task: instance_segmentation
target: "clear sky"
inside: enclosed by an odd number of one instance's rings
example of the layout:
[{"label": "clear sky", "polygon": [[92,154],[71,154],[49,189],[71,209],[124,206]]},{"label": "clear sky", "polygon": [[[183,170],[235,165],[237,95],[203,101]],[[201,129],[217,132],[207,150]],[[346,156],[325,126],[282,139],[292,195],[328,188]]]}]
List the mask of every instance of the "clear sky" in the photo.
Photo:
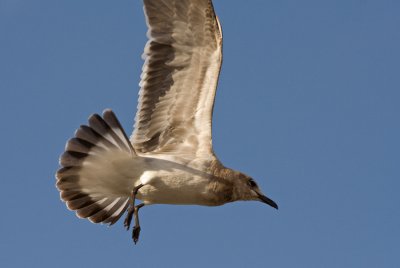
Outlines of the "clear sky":
[{"label": "clear sky", "polygon": [[214,113],[214,145],[216,153],[225,165],[247,173],[256,179],[265,193],[281,206],[278,211],[259,202],[240,202],[213,208],[190,206],[149,206],[141,211],[142,234],[136,247],[120,222],[110,228],[79,219],[60,201],[55,185],[54,174],[58,167],[58,156],[63,150],[66,141],[90,114],[113,108],[129,135],[132,131],[146,31],[141,0],[106,1],[0,0],[0,34],[1,180],[0,267],[399,267],[400,261],[400,103],[400,2],[395,0],[298,1],[292,0],[215,0],[215,8],[221,20],[224,34],[224,61]]}]

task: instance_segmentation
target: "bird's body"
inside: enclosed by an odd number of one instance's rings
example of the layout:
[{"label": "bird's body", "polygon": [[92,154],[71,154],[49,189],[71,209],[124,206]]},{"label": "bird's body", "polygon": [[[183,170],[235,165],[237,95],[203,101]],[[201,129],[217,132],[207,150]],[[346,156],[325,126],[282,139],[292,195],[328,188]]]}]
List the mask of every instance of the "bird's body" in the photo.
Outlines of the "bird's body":
[{"label": "bird's body", "polygon": [[214,187],[214,183],[216,179],[211,169],[212,162],[202,162],[197,165],[184,165],[173,162],[157,159],[151,159],[149,169],[146,170],[140,178],[141,183],[145,182],[146,185],[142,187],[138,193],[137,198],[141,200],[146,204],[165,204],[188,205],[199,205],[212,206],[221,205],[231,200],[231,196],[221,195],[224,189]]},{"label": "bird's body", "polygon": [[[149,40],[145,48],[143,73],[141,77],[138,110],[136,115],[134,132],[129,140],[115,114],[110,110],[105,110],[102,116],[96,114],[89,117],[89,124],[81,126],[75,133],[75,137],[68,141],[65,152],[60,159],[61,167],[57,173],[57,186],[60,191],[61,198],[71,210],[75,210],[79,217],[87,218],[93,222],[113,224],[128,210],[125,226],[129,228],[133,213],[135,215],[134,242],[138,239],[140,229],[138,217],[138,210],[145,205],[158,204],[193,205],[215,206],[239,200],[258,200],[277,208],[276,203],[262,194],[256,183],[249,176],[223,166],[213,152],[211,133],[212,112],[219,73],[222,61],[222,36],[220,24],[214,12],[211,0],[144,0],[144,8],[147,20]],[[142,204],[135,206],[135,199],[142,200]]]}]

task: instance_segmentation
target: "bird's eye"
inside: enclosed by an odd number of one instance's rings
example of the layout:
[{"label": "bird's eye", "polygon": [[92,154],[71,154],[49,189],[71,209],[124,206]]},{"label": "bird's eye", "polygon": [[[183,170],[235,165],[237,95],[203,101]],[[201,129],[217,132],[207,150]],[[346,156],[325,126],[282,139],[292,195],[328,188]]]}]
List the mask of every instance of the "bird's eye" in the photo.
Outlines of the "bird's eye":
[{"label": "bird's eye", "polygon": [[248,185],[253,188],[257,187],[257,183],[252,179],[251,178],[248,182]]}]

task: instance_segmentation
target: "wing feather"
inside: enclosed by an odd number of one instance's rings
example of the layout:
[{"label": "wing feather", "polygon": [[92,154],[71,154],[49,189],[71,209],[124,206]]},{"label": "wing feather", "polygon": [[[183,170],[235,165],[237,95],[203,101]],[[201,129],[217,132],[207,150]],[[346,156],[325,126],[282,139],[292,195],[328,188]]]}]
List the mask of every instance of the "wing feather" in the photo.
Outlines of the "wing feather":
[{"label": "wing feather", "polygon": [[210,0],[144,0],[144,9],[149,30],[147,34],[149,39],[144,50],[144,64],[141,77],[138,109],[135,120],[135,129],[131,137],[131,141],[136,152],[140,154],[167,154],[190,158],[197,157],[213,157],[211,129],[213,104],[222,60],[222,35],[219,23]]}]

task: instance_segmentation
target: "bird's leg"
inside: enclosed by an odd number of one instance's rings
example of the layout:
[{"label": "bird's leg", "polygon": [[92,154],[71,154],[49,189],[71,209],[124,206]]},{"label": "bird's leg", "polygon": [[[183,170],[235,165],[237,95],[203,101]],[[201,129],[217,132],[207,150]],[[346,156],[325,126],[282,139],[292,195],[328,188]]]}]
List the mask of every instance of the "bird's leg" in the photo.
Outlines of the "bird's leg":
[{"label": "bird's leg", "polygon": [[139,217],[138,213],[140,208],[144,206],[145,204],[142,203],[134,207],[135,225],[133,229],[132,230],[132,238],[135,244],[138,242],[139,238],[140,230],[141,230],[139,222]]},{"label": "bird's leg", "polygon": [[141,184],[137,185],[132,191],[131,196],[132,203],[130,204],[128,208],[128,212],[124,222],[124,228],[125,226],[128,231],[130,227],[133,214],[135,213],[135,218],[137,218],[137,212],[135,212],[135,200],[139,189],[145,185]]}]

